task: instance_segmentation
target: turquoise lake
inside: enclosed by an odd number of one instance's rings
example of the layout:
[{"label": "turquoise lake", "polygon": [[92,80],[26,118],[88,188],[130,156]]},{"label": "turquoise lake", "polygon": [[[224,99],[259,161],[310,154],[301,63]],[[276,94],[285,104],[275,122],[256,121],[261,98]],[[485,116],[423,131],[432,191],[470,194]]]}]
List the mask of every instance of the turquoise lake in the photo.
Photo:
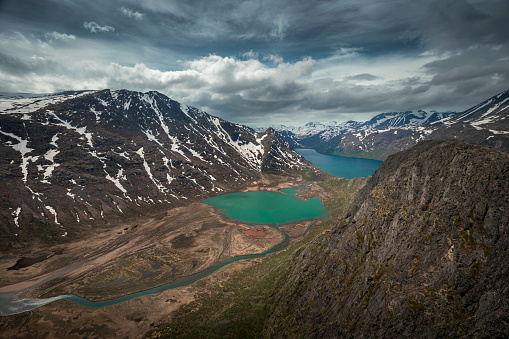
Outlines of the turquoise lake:
[{"label": "turquoise lake", "polygon": [[313,163],[323,170],[335,176],[348,179],[371,176],[378,169],[382,162],[382,161],[370,159],[345,157],[341,156],[317,153],[314,149],[296,149],[297,152],[307,160]]},{"label": "turquoise lake", "polygon": [[326,208],[317,197],[312,198],[308,200],[303,200],[295,195],[296,188],[282,189],[282,192],[246,192],[234,193],[218,196],[203,201],[210,204],[218,208],[223,213],[230,218],[258,224],[271,223],[281,224],[296,220],[314,218],[324,219],[328,217],[328,212]]}]

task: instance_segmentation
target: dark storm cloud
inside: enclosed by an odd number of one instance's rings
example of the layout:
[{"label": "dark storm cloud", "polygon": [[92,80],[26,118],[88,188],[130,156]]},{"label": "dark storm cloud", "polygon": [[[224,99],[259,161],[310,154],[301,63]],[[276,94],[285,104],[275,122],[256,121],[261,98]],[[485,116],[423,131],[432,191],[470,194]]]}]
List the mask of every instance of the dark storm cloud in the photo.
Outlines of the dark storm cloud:
[{"label": "dark storm cloud", "polygon": [[509,31],[507,27],[509,8],[509,2],[504,0],[483,1],[449,0],[438,0],[431,3],[420,22],[419,33],[424,43],[440,51],[448,51],[463,50],[475,46],[495,46],[501,44],[506,44],[509,40]]},{"label": "dark storm cloud", "polygon": [[304,122],[310,117],[332,120],[340,113],[366,113],[434,107],[466,108],[508,88],[509,32],[505,27],[509,17],[509,2],[505,0],[387,0],[382,2],[373,0],[311,1],[300,0],[210,1],[113,0],[104,2],[77,0],[20,1],[8,0],[0,3],[0,90],[34,92],[67,89],[126,88],[136,90],[158,90],[182,102],[206,109],[215,114],[237,122],[274,119]]},{"label": "dark storm cloud", "polygon": [[21,60],[17,57],[13,56],[0,52],[0,69],[4,72],[11,74],[24,74],[28,72],[32,69],[29,65]]}]

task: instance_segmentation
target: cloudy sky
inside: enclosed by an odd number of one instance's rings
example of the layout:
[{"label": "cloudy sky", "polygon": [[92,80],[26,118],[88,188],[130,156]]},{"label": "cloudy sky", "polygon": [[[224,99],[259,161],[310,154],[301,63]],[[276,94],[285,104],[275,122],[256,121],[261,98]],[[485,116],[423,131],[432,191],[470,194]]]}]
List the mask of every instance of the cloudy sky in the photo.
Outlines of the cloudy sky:
[{"label": "cloudy sky", "polygon": [[80,0],[0,0],[0,91],[42,93],[73,89],[128,89],[141,91],[158,90],[174,99],[234,122],[263,126],[280,123],[297,126],[310,121],[327,121],[366,120],[377,113],[416,109],[461,111],[509,88],[509,0],[316,0],[264,0],[250,1],[228,0],[114,0],[102,1]]}]

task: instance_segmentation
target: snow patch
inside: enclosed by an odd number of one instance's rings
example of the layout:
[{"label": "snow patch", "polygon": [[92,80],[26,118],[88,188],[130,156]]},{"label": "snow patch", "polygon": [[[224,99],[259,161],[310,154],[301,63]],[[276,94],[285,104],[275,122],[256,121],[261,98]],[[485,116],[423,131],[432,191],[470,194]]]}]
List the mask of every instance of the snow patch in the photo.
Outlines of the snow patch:
[{"label": "snow patch", "polygon": [[148,130],[142,130],[142,131],[146,136],[148,140],[156,143],[160,145],[161,146],[163,146],[152,132],[150,129],[146,129]]},{"label": "snow patch", "polygon": [[56,225],[62,226],[58,221],[57,217],[57,213],[53,207],[46,205],[45,208],[54,216],[54,220],[55,224],[58,224]]},{"label": "snow patch", "polygon": [[96,121],[97,122],[101,121],[100,120],[101,112],[97,112],[94,107],[90,107],[91,112],[95,115]]},{"label": "snow patch", "polygon": [[188,147],[186,147],[191,153],[193,156],[205,162],[207,161],[197,152],[193,149]]},{"label": "snow patch", "polygon": [[99,103],[105,107],[108,107],[109,105],[110,104],[106,101],[102,99],[97,97],[96,99],[100,102]]},{"label": "snow patch", "polygon": [[21,211],[21,207],[18,207],[12,214],[14,218],[14,222],[17,228],[21,227],[19,225],[18,219],[19,221],[19,216]]},{"label": "snow patch", "polygon": [[502,131],[492,130],[490,129],[489,131],[494,134],[509,134],[509,131]]},{"label": "snow patch", "polygon": [[167,188],[160,184],[153,176],[151,172],[151,170],[144,156],[144,151],[142,146],[136,153],[142,158],[144,168],[148,175],[151,180],[159,190],[161,192],[166,194]]},{"label": "snow patch", "polygon": [[127,191],[122,185],[120,182],[120,179],[127,181],[127,179],[125,175],[123,173],[123,168],[120,168],[116,176],[114,178],[110,176],[108,172],[107,172],[105,168],[104,171],[106,174],[106,179],[109,180],[114,183],[114,184],[118,189],[122,191],[124,195],[128,198],[127,195]]},{"label": "snow patch", "polygon": [[25,155],[35,150],[28,147],[28,139],[24,139],[14,134],[10,133],[4,132],[0,128],[0,133],[10,137],[18,141],[18,143],[14,145],[10,142],[7,144],[17,151],[20,152],[22,160],[21,166],[21,170],[23,175],[23,180],[26,186],[28,174],[28,167],[29,161],[36,161],[39,157],[30,157]]}]

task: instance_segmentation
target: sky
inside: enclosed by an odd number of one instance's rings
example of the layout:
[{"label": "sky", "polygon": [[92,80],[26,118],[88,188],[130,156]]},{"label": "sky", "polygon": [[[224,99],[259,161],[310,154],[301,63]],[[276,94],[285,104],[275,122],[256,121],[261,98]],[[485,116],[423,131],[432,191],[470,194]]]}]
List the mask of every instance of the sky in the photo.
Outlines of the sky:
[{"label": "sky", "polygon": [[233,122],[254,126],[285,125],[298,126],[310,121],[364,121],[381,112],[416,110],[462,111],[509,88],[509,0],[305,0],[267,0],[249,1],[227,0],[114,0],[102,1],[80,0],[0,0],[0,92],[50,93],[65,90],[106,89],[126,89],[138,91],[158,91],[173,99]]}]

